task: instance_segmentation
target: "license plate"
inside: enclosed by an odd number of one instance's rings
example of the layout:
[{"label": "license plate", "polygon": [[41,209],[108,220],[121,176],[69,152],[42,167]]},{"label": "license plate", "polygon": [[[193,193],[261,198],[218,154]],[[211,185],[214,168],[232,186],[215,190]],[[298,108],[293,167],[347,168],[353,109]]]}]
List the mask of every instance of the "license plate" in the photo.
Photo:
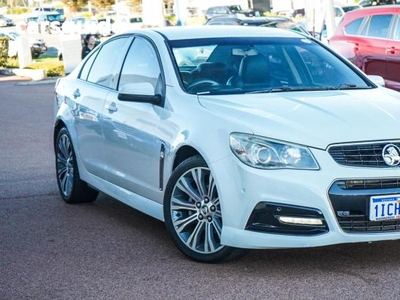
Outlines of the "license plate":
[{"label": "license plate", "polygon": [[369,219],[372,221],[378,221],[387,220],[400,219],[400,195],[387,195],[383,196],[374,196],[370,198],[370,206]]}]

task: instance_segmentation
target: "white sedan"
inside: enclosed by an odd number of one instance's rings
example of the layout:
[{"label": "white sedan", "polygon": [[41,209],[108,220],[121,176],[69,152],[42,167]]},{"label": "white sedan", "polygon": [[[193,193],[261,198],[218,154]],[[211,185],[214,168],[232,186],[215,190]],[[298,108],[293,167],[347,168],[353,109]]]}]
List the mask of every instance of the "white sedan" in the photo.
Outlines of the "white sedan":
[{"label": "white sedan", "polygon": [[95,48],[72,73],[58,81],[55,87],[54,143],[57,180],[61,196],[67,203],[93,202],[101,191],[165,223],[167,231],[181,252],[195,261],[212,263],[237,258],[250,249],[309,247],[346,243],[392,240],[400,239],[400,94],[379,85],[381,78],[368,77],[347,61],[310,37],[279,29],[240,26],[150,28],[113,36]]}]

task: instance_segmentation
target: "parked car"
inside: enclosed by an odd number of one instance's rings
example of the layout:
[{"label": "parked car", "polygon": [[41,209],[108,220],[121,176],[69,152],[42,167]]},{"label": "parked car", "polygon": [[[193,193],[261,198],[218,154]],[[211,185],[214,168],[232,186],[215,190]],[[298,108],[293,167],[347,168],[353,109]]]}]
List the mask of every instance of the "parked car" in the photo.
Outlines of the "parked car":
[{"label": "parked car", "polygon": [[36,12],[57,12],[57,10],[53,7],[35,7],[33,11]]},{"label": "parked car", "polygon": [[343,243],[370,242],[400,239],[400,182],[399,173],[400,157],[399,118],[391,117],[400,115],[399,93],[377,85],[374,81],[382,83],[379,77],[368,77],[348,61],[314,39],[288,30],[241,26],[220,26],[217,31],[213,26],[179,26],[142,29],[111,37],[96,47],[72,73],[56,82],[55,89],[54,141],[56,177],[61,197],[67,203],[93,202],[101,191],[128,205],[164,222],[173,242],[184,255],[198,262],[218,262],[240,257],[248,249],[289,248],[313,247]]},{"label": "parked car", "polygon": [[[0,32],[0,37],[4,37],[8,39],[9,41],[8,57],[17,57],[18,55],[18,50],[17,39],[22,37],[19,33],[15,32]],[[31,51],[31,54],[32,58],[38,58],[39,56],[47,51],[47,47],[45,43],[42,39],[39,39],[30,37],[28,40]]]},{"label": "parked car", "polygon": [[118,20],[118,21],[113,24],[113,32],[118,33],[141,28],[144,26],[143,19],[141,16],[120,16]]},{"label": "parked car", "polygon": [[381,5],[385,5],[398,4],[398,1],[394,0],[362,0],[358,3],[363,7],[374,6]]},{"label": "parked car", "polygon": [[344,14],[351,11],[362,8],[362,6],[358,4],[355,4],[351,5],[335,5],[334,8],[334,16],[335,18],[339,18],[343,17]]},{"label": "parked car", "polygon": [[15,24],[12,19],[7,17],[3,15],[0,15],[0,27],[14,26]]},{"label": "parked car", "polygon": [[260,16],[262,15],[262,12],[258,10],[250,9],[244,9],[239,5],[225,5],[223,6],[214,6],[210,7],[206,10],[205,15],[206,20],[213,18],[211,17],[219,16],[234,15],[238,17],[242,17],[247,16],[247,17]]},{"label": "parked car", "polygon": [[230,25],[253,26],[269,27],[276,28],[287,29],[299,32],[307,35],[311,34],[305,29],[297,22],[289,18],[280,16],[264,17],[247,17],[239,18],[230,14],[229,16],[222,16],[214,17],[206,21],[204,25]]},{"label": "parked car", "polygon": [[[342,5],[340,6],[336,5],[332,8],[334,8],[334,18],[335,26],[337,26],[340,22],[343,16],[348,12],[358,9],[362,8],[362,6],[358,4],[355,4],[351,5]],[[328,44],[328,37],[325,18],[324,17],[321,30],[318,31],[314,34],[316,38],[317,38],[323,42],[323,43]]]},{"label": "parked car", "polygon": [[330,47],[348,59],[366,73],[381,76],[385,79],[386,86],[394,89],[400,91],[400,74],[399,70],[400,64],[400,32],[395,25],[400,16],[400,6],[382,6],[368,7],[350,12],[346,13],[329,42]]},{"label": "parked car", "polygon": [[35,31],[37,30],[41,33],[59,34],[61,31],[62,25],[65,20],[64,16],[56,11],[52,11],[48,12],[38,12],[33,15],[26,18],[24,27],[29,30],[29,26],[36,26]]}]

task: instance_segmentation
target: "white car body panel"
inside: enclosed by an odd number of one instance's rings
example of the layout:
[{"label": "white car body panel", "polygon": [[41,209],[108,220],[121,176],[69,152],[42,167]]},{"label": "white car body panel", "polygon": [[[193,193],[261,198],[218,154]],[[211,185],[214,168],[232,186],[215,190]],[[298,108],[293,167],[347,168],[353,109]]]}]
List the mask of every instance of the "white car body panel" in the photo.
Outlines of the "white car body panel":
[{"label": "white car body panel", "polygon": [[[226,96],[213,97],[209,96],[201,96],[200,101],[203,106],[222,115],[230,119],[240,120],[250,128],[254,134],[296,143],[313,147],[324,149],[329,145],[335,143],[392,139],[397,136],[400,125],[400,99],[395,92],[388,91],[383,95],[380,89],[360,91],[334,91],[327,93],[326,91],[278,93],[251,95],[244,101],[242,95],[230,95],[228,100]],[[346,132],[346,140],[343,139],[343,132]],[[379,126],[376,126],[375,120],[379,120]]]}]

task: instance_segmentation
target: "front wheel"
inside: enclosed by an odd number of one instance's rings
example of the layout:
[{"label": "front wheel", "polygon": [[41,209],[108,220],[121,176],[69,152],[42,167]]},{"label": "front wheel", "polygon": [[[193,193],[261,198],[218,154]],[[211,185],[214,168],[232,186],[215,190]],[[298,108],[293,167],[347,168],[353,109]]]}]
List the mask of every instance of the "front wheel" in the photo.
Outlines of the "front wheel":
[{"label": "front wheel", "polygon": [[164,215],[166,227],[175,244],[182,253],[195,261],[207,263],[215,263],[230,260],[238,257],[244,254],[247,250],[229,247],[221,244],[221,235],[223,224],[220,201],[216,185],[210,170],[204,160],[199,156],[194,156],[184,161],[176,168],[167,184],[164,201]]},{"label": "front wheel", "polygon": [[70,203],[76,203],[93,202],[97,197],[99,192],[96,190],[88,186],[87,183],[80,179],[76,158],[71,139],[69,133],[65,127],[59,131],[55,143],[56,168],[57,181],[61,197],[62,197],[65,202]]}]

